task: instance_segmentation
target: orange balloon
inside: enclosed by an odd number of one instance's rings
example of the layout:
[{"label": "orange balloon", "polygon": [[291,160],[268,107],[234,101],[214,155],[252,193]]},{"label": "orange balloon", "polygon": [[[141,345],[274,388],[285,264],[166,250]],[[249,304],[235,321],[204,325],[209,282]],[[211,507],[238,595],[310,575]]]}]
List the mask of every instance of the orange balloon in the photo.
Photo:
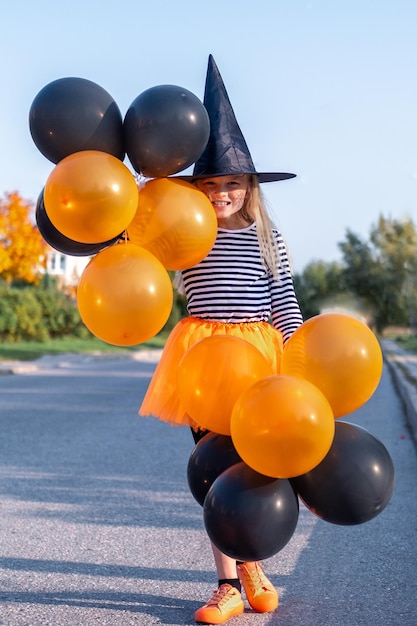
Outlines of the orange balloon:
[{"label": "orange balloon", "polygon": [[272,368],[263,355],[254,345],[240,338],[226,335],[213,335],[199,341],[188,350],[179,363],[177,375],[177,391],[185,410],[201,427],[223,435],[230,435],[230,419],[234,404],[241,393],[258,380],[272,374]]},{"label": "orange balloon", "polygon": [[236,403],[231,416],[231,435],[236,451],[245,463],[261,474],[278,478],[288,478],[303,474],[313,469],[322,461],[330,449],[334,437],[335,427],[335,420],[329,403],[320,390],[307,381],[288,376],[276,375],[259,381],[243,392]]},{"label": "orange balloon", "polygon": [[145,250],[130,243],[121,243],[107,248],[98,253],[89,263],[81,275],[77,292],[77,300],[79,312],[84,323],[93,334],[107,343],[120,346],[131,346],[144,342],[157,334],[162,328],[169,317],[173,301],[172,283],[167,272],[158,259]]},{"label": "orange balloon", "polygon": [[134,176],[120,160],[108,153],[97,151],[81,151],[70,155],[59,162],[49,175],[44,188],[44,203],[46,212],[50,220],[57,230],[65,236],[81,243],[98,243],[112,239],[125,230],[135,214],[138,200],[138,189]]},{"label": "orange balloon", "polygon": [[140,188],[138,205],[136,214],[127,229],[130,241],[147,249],[155,255],[168,270],[181,270],[193,266],[205,258],[213,246],[217,233],[217,218],[211,203],[205,195],[193,185],[184,181],[162,178],[149,181]]},{"label": "orange balloon", "polygon": [[382,352],[378,341],[370,329],[363,323],[352,316],[336,313],[320,314],[309,319],[298,328],[284,346],[280,373],[301,377],[316,385],[329,400],[336,418],[343,416],[361,407],[371,396],[377,388],[382,374],[383,362]]}]

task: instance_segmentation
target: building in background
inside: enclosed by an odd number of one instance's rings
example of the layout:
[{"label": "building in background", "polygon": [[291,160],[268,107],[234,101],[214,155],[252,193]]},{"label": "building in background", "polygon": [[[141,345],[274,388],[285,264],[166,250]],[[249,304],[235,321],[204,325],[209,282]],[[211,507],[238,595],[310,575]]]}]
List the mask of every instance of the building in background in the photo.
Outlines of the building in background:
[{"label": "building in background", "polygon": [[46,267],[45,271],[50,275],[57,278],[58,284],[61,288],[71,291],[77,287],[80,277],[84,269],[92,257],[81,256],[71,256],[62,253],[49,246],[48,245],[46,255]]}]

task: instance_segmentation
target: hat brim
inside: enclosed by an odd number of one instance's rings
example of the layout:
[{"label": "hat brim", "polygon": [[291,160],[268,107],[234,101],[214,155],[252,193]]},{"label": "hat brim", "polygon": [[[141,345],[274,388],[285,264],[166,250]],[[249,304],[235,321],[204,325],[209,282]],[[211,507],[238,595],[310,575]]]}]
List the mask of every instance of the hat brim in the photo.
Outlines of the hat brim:
[{"label": "hat brim", "polygon": [[296,174],[290,173],[266,173],[250,172],[232,173],[222,173],[206,174],[182,176],[183,175],[179,175],[175,176],[189,182],[193,182],[195,180],[209,178],[215,178],[223,176],[243,175],[248,174],[257,176],[259,183],[276,182],[289,179],[296,177]]}]

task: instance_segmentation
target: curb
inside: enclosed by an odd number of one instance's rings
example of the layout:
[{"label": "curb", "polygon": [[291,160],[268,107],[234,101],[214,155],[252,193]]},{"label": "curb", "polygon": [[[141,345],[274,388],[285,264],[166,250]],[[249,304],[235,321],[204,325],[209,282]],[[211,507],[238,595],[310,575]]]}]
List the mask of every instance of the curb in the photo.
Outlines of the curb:
[{"label": "curb", "polygon": [[70,353],[66,354],[48,355],[41,356],[37,360],[28,362],[16,360],[0,361],[0,375],[26,374],[35,372],[47,367],[51,367],[60,368],[69,361],[72,363],[83,363],[100,360],[111,360],[115,361],[126,360],[132,360],[140,362],[158,363],[163,349],[149,349],[147,350],[138,350],[133,352],[117,353],[92,353],[74,354]]},{"label": "curb", "polygon": [[16,361],[14,362],[0,362],[0,375],[7,375],[32,373],[38,370],[38,366],[33,363],[25,363]]},{"label": "curb", "polygon": [[[392,377],[393,382],[398,394],[402,401],[408,426],[415,444],[417,444],[417,382],[414,384],[407,379],[407,376],[393,354],[388,352],[389,353],[384,353],[384,361],[387,365]],[[405,370],[409,371],[406,365],[403,365]]]}]

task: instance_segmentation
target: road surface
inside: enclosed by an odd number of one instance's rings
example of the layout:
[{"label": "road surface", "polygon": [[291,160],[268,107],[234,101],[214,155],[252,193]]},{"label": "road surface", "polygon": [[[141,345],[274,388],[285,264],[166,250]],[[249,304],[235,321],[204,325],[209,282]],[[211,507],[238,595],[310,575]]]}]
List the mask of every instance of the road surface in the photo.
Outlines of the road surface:
[{"label": "road surface", "polygon": [[[187,428],[173,428],[152,418],[139,418],[136,412],[155,365],[151,359],[67,356],[42,358],[34,367],[22,368],[19,374],[0,376],[0,625],[5,626],[65,626],[192,625],[194,611],[209,598],[217,583],[210,550],[204,529],[201,508],[193,499],[186,484],[186,468],[193,441]],[[389,371],[385,367],[381,383],[371,400],[346,420],[360,424],[382,440],[393,458],[397,481],[391,502],[376,519],[358,526],[337,526],[318,519],[302,506],[296,533],[284,549],[265,563],[265,570],[280,592],[280,607],[272,614],[256,614],[250,610],[229,622],[231,626],[411,626],[417,625],[417,456]]]}]

